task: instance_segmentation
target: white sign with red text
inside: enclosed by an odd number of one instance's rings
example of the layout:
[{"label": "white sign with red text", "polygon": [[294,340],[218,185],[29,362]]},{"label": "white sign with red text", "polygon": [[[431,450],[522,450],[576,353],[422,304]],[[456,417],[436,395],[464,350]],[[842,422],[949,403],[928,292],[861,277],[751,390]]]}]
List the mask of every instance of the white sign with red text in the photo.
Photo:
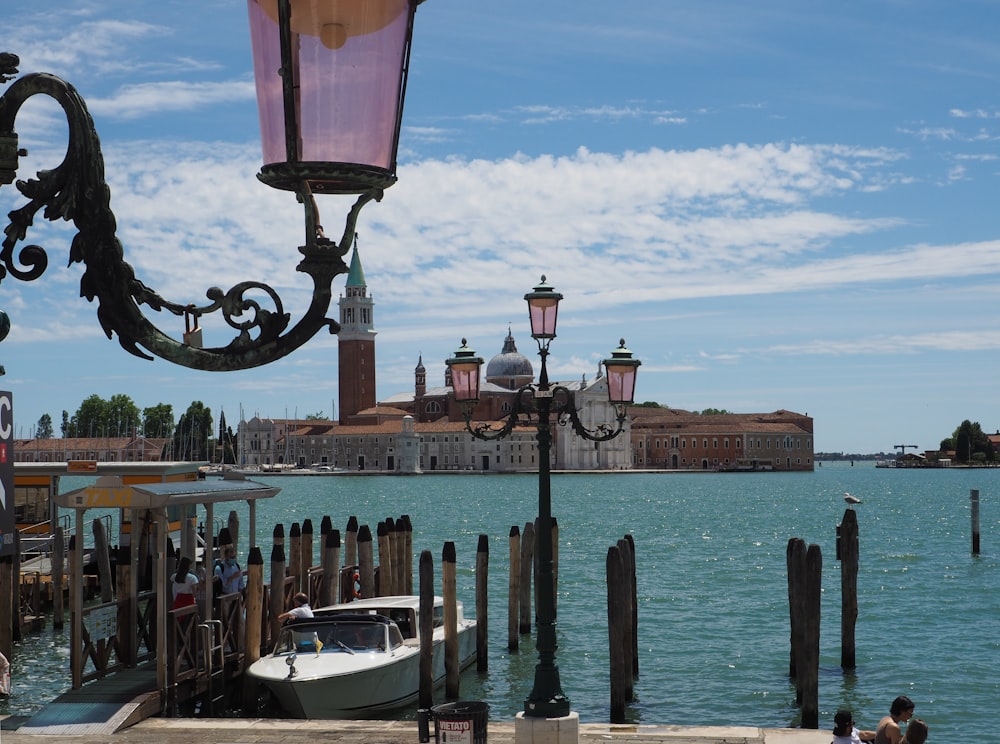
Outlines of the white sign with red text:
[{"label": "white sign with red text", "polygon": [[469,720],[442,720],[436,721],[441,735],[440,740],[449,744],[473,744],[473,723],[471,719]]}]

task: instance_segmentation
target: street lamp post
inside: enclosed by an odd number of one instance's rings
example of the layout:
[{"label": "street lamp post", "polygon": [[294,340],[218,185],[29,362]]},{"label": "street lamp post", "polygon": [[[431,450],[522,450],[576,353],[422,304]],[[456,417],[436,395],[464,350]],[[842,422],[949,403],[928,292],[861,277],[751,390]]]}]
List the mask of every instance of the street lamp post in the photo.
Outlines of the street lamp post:
[{"label": "street lamp post", "polygon": [[542,364],[538,383],[522,386],[515,395],[513,410],[498,429],[488,422],[473,423],[475,407],[479,400],[479,373],[483,360],[462,341],[462,346],[447,363],[451,373],[453,390],[457,402],[461,404],[468,431],[477,439],[492,440],[507,437],[519,422],[535,420],[539,459],[538,480],[538,576],[536,617],[538,662],[535,669],[534,685],[525,702],[524,715],[536,718],[561,718],[570,714],[570,701],[562,690],[558,667],[555,661],[557,647],[553,560],[551,494],[551,453],[553,416],[560,425],[570,424],[578,435],[595,442],[608,441],[619,435],[625,427],[627,406],[633,402],[636,373],[640,363],[625,346],[623,339],[610,358],[603,362],[607,377],[609,403],[614,407],[616,423],[614,427],[601,423],[589,431],[578,418],[573,392],[563,386],[550,384],[546,367],[550,341],[555,338],[558,307],[562,295],[554,291],[543,276],[540,284],[524,297],[528,303],[532,337],[537,341]]},{"label": "street lamp post", "polygon": [[[72,85],[52,75],[34,72],[14,80],[19,60],[15,54],[0,52],[0,85],[13,81],[0,98],[0,187],[14,182],[22,155],[14,123],[21,106],[34,95],[50,96],[65,110],[70,137],[63,163],[15,186],[29,202],[10,213],[0,254],[0,281],[8,275],[27,282],[41,277],[48,265],[46,250],[34,244],[18,247],[39,211],[46,219],[72,221],[77,229],[70,251],[70,261],[85,264],[80,294],[98,302],[98,320],[109,339],[116,333],[123,348],[141,358],[159,357],[190,368],[217,371],[244,369],[270,363],[294,351],[323,329],[338,333],[340,325],[326,314],[332,300],[332,281],[349,270],[343,259],[354,243],[359,210],[396,181],[396,162],[415,11],[422,0],[247,0],[264,159],[258,178],[273,188],[294,192],[305,209],[305,240],[297,268],[313,280],[312,303],[293,327],[277,292],[264,282],[244,281],[225,291],[215,286],[206,290],[207,304],[168,301],[136,278],[118,240],[99,139],[85,102]],[[313,194],[356,195],[339,244],[325,236]],[[237,335],[225,345],[203,349],[200,319],[216,312]],[[158,329],[141,308],[185,317],[183,342]],[[8,315],[0,310],[0,342],[11,327]]]}]

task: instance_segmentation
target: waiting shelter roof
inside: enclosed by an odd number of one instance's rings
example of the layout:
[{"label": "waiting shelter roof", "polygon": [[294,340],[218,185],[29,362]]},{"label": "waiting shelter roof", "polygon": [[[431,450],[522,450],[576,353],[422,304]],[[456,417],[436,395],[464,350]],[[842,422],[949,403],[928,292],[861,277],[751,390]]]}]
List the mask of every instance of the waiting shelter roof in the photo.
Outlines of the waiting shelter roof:
[{"label": "waiting shelter roof", "polygon": [[107,508],[153,509],[176,505],[218,503],[272,498],[279,492],[280,488],[249,480],[230,477],[219,480],[211,479],[191,481],[126,485],[117,476],[105,476],[98,479],[93,485],[53,496],[59,507],[76,509]]}]

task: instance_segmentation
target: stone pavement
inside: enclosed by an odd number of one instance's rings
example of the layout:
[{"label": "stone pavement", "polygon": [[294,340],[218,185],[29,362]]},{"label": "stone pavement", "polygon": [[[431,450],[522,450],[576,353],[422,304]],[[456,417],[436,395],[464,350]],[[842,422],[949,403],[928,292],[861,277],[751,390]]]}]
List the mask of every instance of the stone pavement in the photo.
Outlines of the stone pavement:
[{"label": "stone pavement", "polygon": [[[320,744],[418,744],[419,736],[416,721],[314,721],[271,719],[186,719],[152,718],[112,735],[58,736],[36,736],[5,730],[0,733],[0,744],[138,744]],[[776,729],[741,726],[723,727],[588,724],[582,722],[579,727],[579,744],[829,744],[831,737],[829,730]],[[514,723],[489,721],[487,732],[487,744],[515,744]],[[432,721],[430,739],[435,741]]]}]

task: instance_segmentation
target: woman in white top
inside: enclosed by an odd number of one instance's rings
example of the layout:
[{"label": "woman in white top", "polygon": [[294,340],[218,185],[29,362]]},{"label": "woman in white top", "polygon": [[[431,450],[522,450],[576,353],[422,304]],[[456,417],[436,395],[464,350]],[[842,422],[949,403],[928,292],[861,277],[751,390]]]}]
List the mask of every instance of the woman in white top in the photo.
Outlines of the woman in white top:
[{"label": "woman in white top", "polygon": [[180,559],[174,579],[171,583],[173,595],[173,609],[175,610],[195,604],[195,592],[199,582],[198,577],[190,571],[191,561],[189,557],[185,556]]}]

